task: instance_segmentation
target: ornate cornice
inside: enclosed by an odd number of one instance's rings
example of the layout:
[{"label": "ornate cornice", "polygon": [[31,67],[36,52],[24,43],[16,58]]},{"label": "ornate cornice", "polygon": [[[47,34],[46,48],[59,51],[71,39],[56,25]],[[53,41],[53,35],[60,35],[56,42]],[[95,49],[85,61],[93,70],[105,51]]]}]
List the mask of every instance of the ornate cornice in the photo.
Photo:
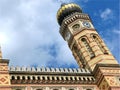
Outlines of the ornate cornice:
[{"label": "ornate cornice", "polygon": [[77,13],[74,13],[68,16],[64,19],[60,28],[60,31],[59,31],[63,37],[65,35],[63,35],[67,27],[67,25],[68,25],[78,19],[90,20],[91,21],[88,15],[88,14],[81,13],[75,12]]},{"label": "ornate cornice", "polygon": [[79,76],[73,75],[75,76],[71,75],[73,76],[65,75],[18,75],[14,74],[16,75],[9,75],[11,76],[11,80],[10,78],[12,84],[95,84],[96,82],[94,77],[92,76]]},{"label": "ornate cornice", "polygon": [[8,59],[7,59],[0,59],[0,63],[7,63],[8,65],[9,61]]},{"label": "ornate cornice", "polygon": [[95,82],[95,79],[91,73],[91,71],[90,73],[87,69],[79,68],[44,68],[36,67],[38,68],[30,67],[13,67],[13,66],[9,68],[10,77],[11,77],[10,79],[12,84],[55,84],[53,83],[58,84],[81,84],[79,83],[86,84],[95,84],[96,80]]}]

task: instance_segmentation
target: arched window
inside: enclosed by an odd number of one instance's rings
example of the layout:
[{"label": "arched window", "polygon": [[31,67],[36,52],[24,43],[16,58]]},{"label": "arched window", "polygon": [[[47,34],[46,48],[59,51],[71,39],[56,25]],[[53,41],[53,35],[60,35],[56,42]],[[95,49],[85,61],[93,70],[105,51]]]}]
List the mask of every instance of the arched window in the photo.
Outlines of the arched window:
[{"label": "arched window", "polygon": [[85,61],[84,57],[81,52],[81,51],[77,49],[76,45],[73,46],[73,51],[76,53],[80,60],[83,66],[84,68],[86,64]]},{"label": "arched window", "polygon": [[47,77],[47,80],[50,80],[50,77]]},{"label": "arched window", "polygon": [[53,78],[52,76],[52,80],[55,80],[54,76]]},{"label": "arched window", "polygon": [[95,55],[88,43],[86,39],[84,38],[81,39],[81,40],[84,44],[84,45],[89,53],[89,54],[91,58],[95,57]]},{"label": "arched window", "polygon": [[79,77],[79,81],[82,81],[81,77]]},{"label": "arched window", "polygon": [[28,76],[27,79],[30,80],[30,76]]},{"label": "arched window", "polygon": [[37,79],[40,80],[40,77],[38,75]]},{"label": "arched window", "polygon": [[23,75],[22,80],[25,80],[25,76],[24,77]]},{"label": "arched window", "polygon": [[59,79],[59,77],[55,77],[57,78],[58,81]]},{"label": "arched window", "polygon": [[43,75],[42,80],[45,80],[45,77]]},{"label": "arched window", "polygon": [[33,80],[36,80],[34,76],[33,75]]},{"label": "arched window", "polygon": [[66,77],[66,80],[68,80],[68,77]]},{"label": "arched window", "polygon": [[86,81],[85,77],[83,77],[83,80]]},{"label": "arched window", "polygon": [[108,53],[105,49],[103,45],[102,46],[101,41],[97,35],[93,35],[93,38],[94,40],[97,44],[100,49],[104,54],[108,54]]},{"label": "arched window", "polygon": [[12,76],[12,80],[15,80],[15,78],[16,77]]},{"label": "arched window", "polygon": [[20,76],[17,76],[17,80],[20,80]]},{"label": "arched window", "polygon": [[72,76],[71,78],[70,76],[70,80],[73,80]]},{"label": "arched window", "polygon": [[61,80],[64,80],[63,76],[62,78],[61,76]]}]

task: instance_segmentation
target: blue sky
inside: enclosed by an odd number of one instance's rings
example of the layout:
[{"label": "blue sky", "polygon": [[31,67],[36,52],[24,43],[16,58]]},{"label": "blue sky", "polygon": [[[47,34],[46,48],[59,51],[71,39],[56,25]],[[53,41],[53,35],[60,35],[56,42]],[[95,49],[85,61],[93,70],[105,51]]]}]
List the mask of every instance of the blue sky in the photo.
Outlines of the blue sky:
[{"label": "blue sky", "polygon": [[66,42],[63,39],[59,33],[59,26],[56,19],[56,15],[57,11],[60,7],[61,3],[67,3],[72,2],[76,3],[80,5],[84,13],[85,13],[89,14],[92,20],[94,25],[98,32],[105,42],[119,63],[120,63],[120,11],[119,13],[120,4],[119,0],[0,0],[0,42],[2,49],[3,54],[3,58],[7,58],[11,60],[9,65],[20,66],[38,66],[43,67],[41,66],[48,67],[78,67],[78,66],[71,52],[68,47]]}]

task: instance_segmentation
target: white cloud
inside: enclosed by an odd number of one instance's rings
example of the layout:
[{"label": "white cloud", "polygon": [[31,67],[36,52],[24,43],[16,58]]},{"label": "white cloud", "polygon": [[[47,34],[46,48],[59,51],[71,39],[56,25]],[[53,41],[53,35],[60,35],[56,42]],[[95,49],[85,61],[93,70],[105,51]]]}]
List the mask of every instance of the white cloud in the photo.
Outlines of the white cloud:
[{"label": "white cloud", "polygon": [[64,3],[69,3],[73,1],[74,0],[57,0],[57,2]]},{"label": "white cloud", "polygon": [[113,32],[113,33],[118,34],[120,35],[120,30],[118,30],[114,29]]},{"label": "white cloud", "polygon": [[112,14],[112,10],[108,8],[106,8],[100,15],[103,20],[106,20],[110,18]]},{"label": "white cloud", "polygon": [[[63,64],[67,63],[68,64],[72,64],[72,63],[76,64],[74,59],[69,49],[68,48],[67,44],[63,39],[59,33],[59,27],[57,23],[56,16],[57,10],[59,9],[60,5],[59,3],[52,0],[27,0],[4,0],[0,1],[0,34],[1,32],[5,34],[6,38],[8,38],[7,42],[4,42],[2,45],[3,57],[6,58],[10,59],[10,65],[31,66],[29,65],[37,64],[40,66],[46,66],[47,63],[51,60],[57,60],[57,62]],[[57,55],[55,56],[50,53],[50,48],[51,46],[55,46],[58,48],[52,49],[56,51],[57,51]]]}]

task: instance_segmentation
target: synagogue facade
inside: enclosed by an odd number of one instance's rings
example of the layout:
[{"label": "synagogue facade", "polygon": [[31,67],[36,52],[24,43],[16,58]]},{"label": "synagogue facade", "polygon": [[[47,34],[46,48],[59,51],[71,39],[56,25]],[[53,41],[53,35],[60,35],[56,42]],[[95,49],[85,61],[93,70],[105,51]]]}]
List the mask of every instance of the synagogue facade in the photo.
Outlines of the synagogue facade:
[{"label": "synagogue facade", "polygon": [[64,40],[66,41],[75,59],[79,66],[79,68],[52,68],[44,67],[46,68],[34,67],[15,67],[13,66],[9,67],[9,60],[5,59],[2,58],[2,52],[0,52],[0,90],[120,90],[120,66],[98,33],[95,28],[91,20],[89,15],[83,12],[79,5],[72,3],[68,3],[70,4],[62,4],[60,8],[57,13],[57,19],[59,26],[60,24],[60,29],[59,31]]}]

